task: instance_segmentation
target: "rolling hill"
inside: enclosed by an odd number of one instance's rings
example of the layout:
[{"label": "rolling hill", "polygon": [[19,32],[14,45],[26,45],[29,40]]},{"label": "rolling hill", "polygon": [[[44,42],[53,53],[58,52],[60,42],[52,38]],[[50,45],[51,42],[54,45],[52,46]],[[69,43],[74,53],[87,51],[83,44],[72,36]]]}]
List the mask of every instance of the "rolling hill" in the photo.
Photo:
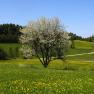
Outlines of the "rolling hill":
[{"label": "rolling hill", "polygon": [[[75,40],[75,48],[70,48],[66,53],[66,55],[72,55],[86,53],[93,52],[94,50],[94,43],[85,41]],[[13,52],[13,55],[21,46],[22,45],[15,43],[1,43],[0,46],[1,50],[2,48],[10,57],[11,52]],[[85,55],[81,56],[69,57],[70,58],[77,59],[85,57],[86,58],[90,58],[91,59],[92,58],[93,60],[94,55],[93,54],[91,55]]]},{"label": "rolling hill", "polygon": [[[85,41],[75,40],[75,48],[68,49],[70,50],[65,54],[70,55],[80,54],[87,53],[94,52],[94,43]],[[80,60],[78,59],[83,60],[94,60],[93,57],[94,59],[94,54],[85,54],[83,55],[79,56],[81,55],[78,56],[68,57],[68,59],[72,59],[73,61],[73,59]]]}]

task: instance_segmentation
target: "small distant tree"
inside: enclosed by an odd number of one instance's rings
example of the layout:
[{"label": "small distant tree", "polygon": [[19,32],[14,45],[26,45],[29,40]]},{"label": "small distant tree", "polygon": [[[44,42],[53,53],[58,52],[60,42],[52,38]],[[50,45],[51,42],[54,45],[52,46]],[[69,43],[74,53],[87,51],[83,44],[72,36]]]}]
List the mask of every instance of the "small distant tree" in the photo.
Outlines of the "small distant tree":
[{"label": "small distant tree", "polygon": [[71,42],[71,48],[75,48],[75,44],[74,40],[78,39],[77,38],[76,34],[74,34],[70,32],[69,34]]},{"label": "small distant tree", "polygon": [[94,43],[94,35],[92,35],[92,40]]},{"label": "small distant tree", "polygon": [[94,35],[93,35],[89,37],[88,36],[88,40],[91,42],[94,42]]},{"label": "small distant tree", "polygon": [[[63,59],[64,59],[64,52],[68,49],[69,45],[69,38],[68,34],[65,30],[64,26],[61,25],[59,19],[57,18],[48,19],[43,17],[43,18],[38,19],[37,21],[33,21],[27,26],[23,29],[20,31],[23,33],[20,38],[20,42],[24,45],[28,45],[30,48],[28,49],[32,49],[32,54],[37,56],[42,64],[43,64],[44,67],[47,67],[51,60],[53,60],[53,56],[55,60],[56,58]],[[28,50],[23,50],[26,51]]]}]

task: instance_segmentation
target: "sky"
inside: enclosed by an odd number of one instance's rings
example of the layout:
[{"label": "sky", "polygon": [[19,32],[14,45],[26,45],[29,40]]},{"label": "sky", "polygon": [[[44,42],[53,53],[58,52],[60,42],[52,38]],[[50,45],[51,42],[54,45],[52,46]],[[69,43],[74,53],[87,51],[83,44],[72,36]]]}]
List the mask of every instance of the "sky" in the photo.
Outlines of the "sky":
[{"label": "sky", "polygon": [[93,33],[94,35],[94,0],[0,0],[0,24],[9,23],[13,23],[21,25],[26,25],[32,20],[36,20],[41,17],[45,17],[49,18],[54,17],[58,17],[61,21],[62,25],[63,23],[65,27],[68,32],[72,32],[83,37],[87,37],[92,35]]}]

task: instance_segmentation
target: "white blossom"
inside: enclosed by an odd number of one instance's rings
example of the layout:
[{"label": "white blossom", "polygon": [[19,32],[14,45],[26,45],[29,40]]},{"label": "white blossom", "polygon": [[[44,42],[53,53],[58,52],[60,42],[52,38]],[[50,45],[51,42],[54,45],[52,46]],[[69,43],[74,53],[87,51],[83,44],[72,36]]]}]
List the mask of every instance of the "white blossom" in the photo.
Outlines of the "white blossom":
[{"label": "white blossom", "polygon": [[[62,53],[67,49],[69,48],[69,38],[68,34],[65,30],[65,29],[60,23],[59,19],[57,18],[48,19],[44,17],[41,18],[36,21],[32,21],[32,22],[28,24],[29,25],[20,31],[23,33],[21,37],[20,36],[20,41],[22,44],[29,45],[29,47],[32,47],[28,50],[32,49],[34,53],[35,52],[38,55],[36,56],[41,56],[43,59],[43,63],[42,61],[43,65],[46,61],[44,60],[48,59],[48,63],[50,61],[51,57],[55,55],[56,56],[61,53],[63,55]],[[28,53],[27,49],[25,49],[24,51],[24,55],[25,54]],[[60,52],[57,51],[60,50]],[[46,56],[47,54],[48,56],[48,57]],[[48,53],[47,51],[48,49]],[[53,53],[54,51],[54,55]],[[25,52],[26,50],[26,53]]]}]

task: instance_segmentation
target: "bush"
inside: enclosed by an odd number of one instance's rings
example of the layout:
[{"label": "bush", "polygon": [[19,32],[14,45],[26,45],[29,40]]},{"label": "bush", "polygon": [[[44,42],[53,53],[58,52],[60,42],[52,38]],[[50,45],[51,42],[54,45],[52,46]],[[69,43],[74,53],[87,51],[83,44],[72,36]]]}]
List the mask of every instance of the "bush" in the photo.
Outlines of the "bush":
[{"label": "bush", "polygon": [[15,53],[13,48],[11,47],[10,46],[9,51],[10,58],[14,58],[15,57]]},{"label": "bush", "polygon": [[16,47],[15,50],[15,57],[19,57],[19,47]]},{"label": "bush", "polygon": [[0,49],[0,60],[4,60],[7,59],[7,53],[2,49]]}]

